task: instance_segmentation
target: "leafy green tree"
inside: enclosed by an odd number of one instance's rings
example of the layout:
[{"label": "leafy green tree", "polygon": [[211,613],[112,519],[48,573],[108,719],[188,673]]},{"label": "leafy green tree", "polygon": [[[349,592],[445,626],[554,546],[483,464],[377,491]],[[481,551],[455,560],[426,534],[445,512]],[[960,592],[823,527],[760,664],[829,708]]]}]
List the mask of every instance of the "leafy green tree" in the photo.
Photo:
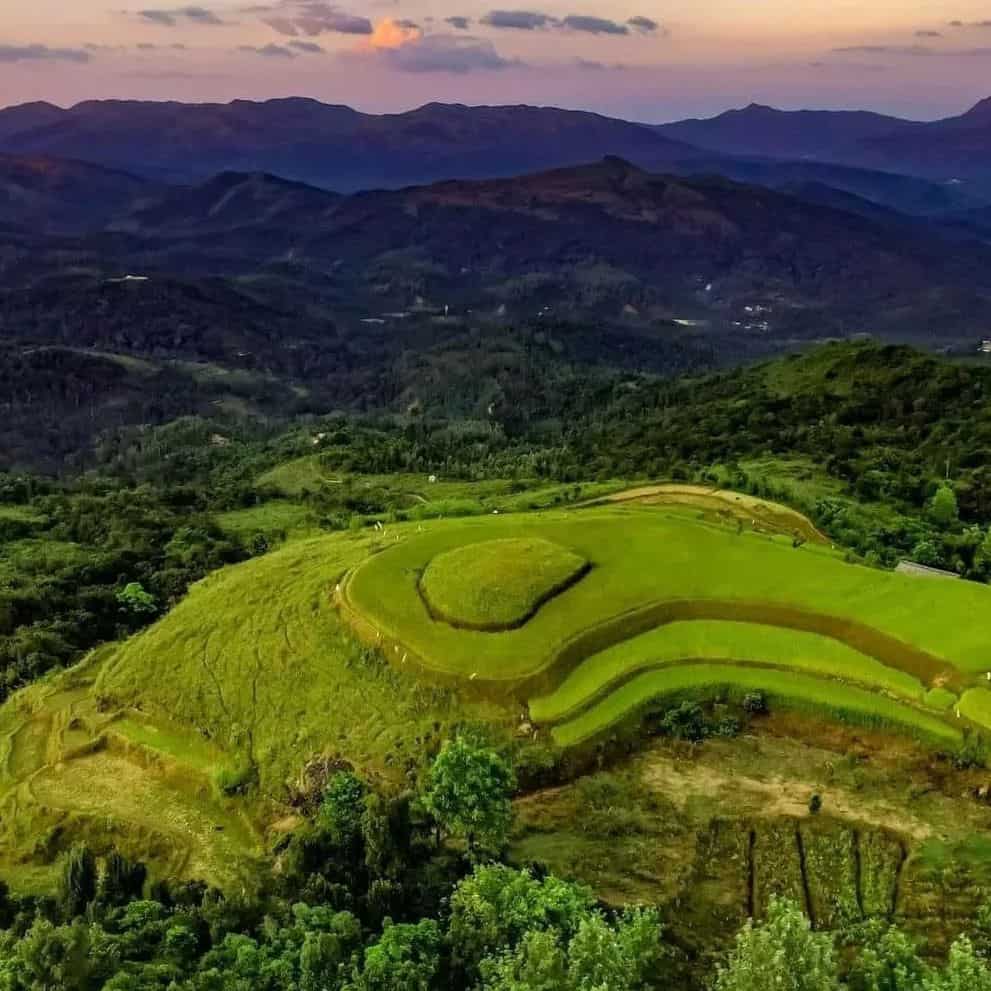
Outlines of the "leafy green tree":
[{"label": "leafy green tree", "polygon": [[347,991],[430,991],[440,969],[441,934],[438,924],[433,919],[425,919],[415,924],[394,924],[386,918],[380,939],[365,949],[363,963]]},{"label": "leafy green tree", "polygon": [[371,791],[365,798],[360,824],[365,851],[365,863],[372,875],[381,878],[396,878],[401,873],[409,851],[412,834],[409,800],[405,795],[391,800]]},{"label": "leafy green tree", "polygon": [[660,959],[660,929],[655,912],[633,911],[612,925],[600,912],[591,912],[584,917],[569,940],[563,942],[561,932],[553,929],[529,931],[514,950],[504,951],[482,961],[480,965],[482,991],[640,991],[656,969]]},{"label": "leafy green tree", "polygon": [[354,773],[341,771],[333,775],[327,783],[316,819],[317,825],[335,845],[343,849],[352,849],[360,842],[362,834],[362,817],[365,810],[365,798],[367,791],[365,784]]},{"label": "leafy green tree", "polygon": [[95,897],[97,892],[97,868],[95,859],[89,848],[84,843],[77,843],[66,854],[62,864],[58,888],[59,900],[66,918],[71,919],[82,914]]},{"label": "leafy green tree", "polygon": [[714,991],[835,991],[838,984],[836,961],[831,936],[812,932],[808,919],[792,901],[775,897],[771,899],[766,920],[759,925],[750,920],[737,936],[735,945],[726,963],[718,967]]},{"label": "leafy green tree", "polygon": [[951,947],[945,968],[931,973],[922,980],[921,991],[991,991],[991,971],[975,952],[970,940],[961,936]]},{"label": "leafy green tree", "polygon": [[950,485],[941,485],[932,498],[929,509],[932,519],[941,526],[947,526],[957,521],[959,514],[958,504],[955,492]]},{"label": "leafy green tree", "polygon": [[154,614],[158,608],[153,596],[145,590],[140,582],[131,582],[118,592],[116,598],[122,610],[134,616],[149,615]]},{"label": "leafy green tree", "polygon": [[558,941],[556,934],[548,931],[533,931],[526,934],[517,948],[483,960],[480,965],[481,975],[480,991],[568,991],[569,985],[566,956]]},{"label": "leafy green tree", "polygon": [[641,910],[629,913],[615,926],[608,923],[601,913],[595,913],[583,920],[568,946],[568,970],[570,987],[576,991],[638,991],[645,986],[646,980],[659,964],[661,953],[661,929],[655,912]]},{"label": "leafy green tree", "polygon": [[497,852],[504,847],[512,818],[511,794],[515,788],[515,777],[509,763],[493,750],[479,745],[465,737],[459,735],[455,740],[446,742],[431,767],[427,787],[423,797],[424,805],[447,834],[464,839],[470,855]]},{"label": "leafy green tree", "polygon": [[60,991],[84,991],[88,986],[94,963],[88,928],[79,920],[69,925],[57,926],[39,916],[23,936],[13,931],[5,932],[0,937],[0,986],[6,991],[46,991],[51,988]]},{"label": "leafy green tree", "polygon": [[920,991],[922,979],[926,972],[925,965],[918,955],[916,947],[911,938],[894,926],[883,930],[878,927],[866,933],[865,945],[851,966],[847,981],[850,991]]},{"label": "leafy green tree", "polygon": [[487,957],[513,950],[532,931],[551,931],[558,940],[568,940],[594,909],[596,902],[591,889],[550,876],[539,880],[526,871],[520,871],[501,865],[477,866],[474,873],[460,882],[451,897],[451,913],[448,934],[455,966],[466,975],[469,982],[477,975],[480,963]]}]

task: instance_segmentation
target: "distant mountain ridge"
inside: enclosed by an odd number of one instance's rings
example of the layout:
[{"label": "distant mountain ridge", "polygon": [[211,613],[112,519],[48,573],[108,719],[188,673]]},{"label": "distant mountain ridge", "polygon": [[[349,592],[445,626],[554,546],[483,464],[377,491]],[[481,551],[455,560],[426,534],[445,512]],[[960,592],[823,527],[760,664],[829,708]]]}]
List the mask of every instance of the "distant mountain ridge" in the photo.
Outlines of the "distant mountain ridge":
[{"label": "distant mountain ridge", "polygon": [[727,154],[779,158],[812,158],[828,161],[841,149],[851,144],[895,133],[914,126],[913,122],[890,116],[864,111],[785,111],[755,103],[741,109],[732,109],[708,119],[692,119],[656,126],[658,132],[701,148]]},{"label": "distant mountain ridge", "polygon": [[128,173],[84,162],[39,155],[14,156],[0,153],[0,220],[21,227],[27,227],[38,233],[55,233],[102,226],[111,216],[134,205],[141,195],[156,196],[160,191],[154,184]]},{"label": "distant mountain ridge", "polygon": [[991,190],[991,97],[978,103],[963,114],[931,122],[920,122],[861,111],[784,111],[755,104],[704,120],[689,120],[656,126],[658,133],[725,155],[742,155],[783,159],[806,159],[902,173],[941,180],[968,180],[986,191]]},{"label": "distant mountain ridge", "polygon": [[[0,153],[86,161],[154,181],[189,185],[223,172],[268,173],[342,193],[427,184],[443,180],[497,178],[577,165],[613,154],[648,170],[690,174],[710,170],[745,180],[758,163],[819,164],[906,175],[939,183],[960,180],[967,188],[951,191],[943,205],[919,208],[922,213],[991,203],[991,98],[954,117],[926,123],[859,110],[780,110],[756,103],[711,117],[651,126],[589,112],[530,106],[474,106],[434,103],[403,113],[375,115],[303,97],[254,102],[240,99],[226,104],[89,100],[65,110],[44,102],[0,109]],[[836,187],[902,210],[908,201],[890,199],[887,181],[880,178],[877,197],[861,177],[848,177]],[[942,198],[935,190],[914,192],[936,204]],[[977,205],[957,200],[957,193],[979,199]],[[802,180],[830,182],[820,175],[807,175]]]},{"label": "distant mountain ridge", "polygon": [[379,186],[394,187],[452,178],[493,177],[577,164],[615,153],[651,169],[696,155],[696,150],[642,125],[587,112],[525,106],[494,107],[430,104],[406,113],[376,116],[308,99],[293,98],[256,103],[240,100],[227,104],[193,104],[114,101],[81,103],[65,111],[40,103],[0,111],[0,150],[15,154],[35,154],[92,160],[150,178],[193,183],[223,171],[266,172],[344,192]]}]

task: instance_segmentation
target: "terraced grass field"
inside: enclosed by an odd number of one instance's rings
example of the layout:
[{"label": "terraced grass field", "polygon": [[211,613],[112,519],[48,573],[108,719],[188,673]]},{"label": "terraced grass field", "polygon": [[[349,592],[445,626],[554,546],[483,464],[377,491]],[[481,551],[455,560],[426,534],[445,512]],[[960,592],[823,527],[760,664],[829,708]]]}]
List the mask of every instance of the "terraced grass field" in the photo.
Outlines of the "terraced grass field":
[{"label": "terraced grass field", "polygon": [[953,744],[961,741],[961,732],[938,716],[891,700],[879,694],[837,682],[794,672],[709,664],[686,664],[640,674],[624,683],[579,715],[554,727],[551,735],[560,746],[573,746],[604,732],[648,703],[667,698],[721,695],[739,698],[749,691],[762,691],[771,699],[794,708],[826,713],[874,727],[908,730],[911,734],[941,744]]},{"label": "terraced grass field", "polygon": [[[848,563],[822,541],[800,544],[785,536],[712,523],[710,514],[650,504],[664,495],[658,486],[615,498],[619,505],[519,517],[436,522],[427,529],[396,534],[395,542],[348,574],[339,588],[338,603],[362,635],[448,682],[469,680],[479,694],[528,702],[531,720],[550,729],[556,742],[567,747],[606,731],[659,696],[732,694],[758,688],[787,706],[815,708],[850,720],[898,728],[942,745],[960,739],[959,715],[991,730],[991,706],[970,694],[968,705],[957,705],[959,694],[977,685],[991,664],[986,638],[970,618],[991,606],[991,588],[973,583],[934,583]],[[489,601],[539,602],[524,622],[486,630],[454,623],[434,609],[422,592],[432,573],[441,568],[465,611]],[[559,587],[556,567],[522,553],[516,571],[504,557],[512,554],[510,536],[523,547],[542,540],[589,563],[588,573]],[[804,532],[794,519],[763,503],[765,518],[783,520],[796,532]]]},{"label": "terraced grass field", "polygon": [[717,661],[742,667],[759,665],[815,674],[860,685],[920,703],[926,694],[923,684],[916,677],[891,667],[840,642],[824,636],[760,624],[712,620],[668,623],[590,656],[571,671],[553,693],[530,700],[531,717],[542,723],[558,722],[589,703],[613,685],[646,669],[678,665],[688,660]]},{"label": "terraced grass field", "polygon": [[[409,534],[356,569],[345,584],[347,602],[386,636],[401,640],[426,666],[439,672],[494,681],[524,681],[560,661],[568,646],[596,631],[602,640],[599,650],[658,625],[662,618],[741,618],[729,613],[747,611],[755,622],[768,615],[773,625],[831,633],[834,638],[887,653],[893,666],[918,668],[922,675],[950,677],[991,668],[991,654],[983,630],[972,620],[991,604],[991,588],[973,583],[935,583],[846,563],[827,547],[807,544],[795,549],[790,541],[708,525],[689,516],[647,509],[596,509],[579,512],[435,522],[426,532]],[[495,634],[458,630],[432,620],[417,591],[419,577],[435,557],[458,547],[511,536],[547,539],[582,556],[593,565],[588,576],[545,604],[523,628]]]}]

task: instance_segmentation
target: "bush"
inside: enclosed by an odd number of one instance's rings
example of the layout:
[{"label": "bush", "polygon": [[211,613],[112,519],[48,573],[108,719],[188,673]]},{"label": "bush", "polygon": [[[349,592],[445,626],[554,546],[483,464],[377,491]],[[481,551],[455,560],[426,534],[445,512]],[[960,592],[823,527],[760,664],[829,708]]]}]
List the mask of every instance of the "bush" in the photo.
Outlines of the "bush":
[{"label": "bush", "polygon": [[744,695],[742,701],[742,706],[744,711],[752,715],[758,715],[768,713],[768,705],[766,697],[763,692],[756,692],[749,692]]},{"label": "bush", "polygon": [[237,765],[221,767],[215,773],[215,783],[220,792],[225,795],[246,794],[257,781],[257,767],[246,759]]}]

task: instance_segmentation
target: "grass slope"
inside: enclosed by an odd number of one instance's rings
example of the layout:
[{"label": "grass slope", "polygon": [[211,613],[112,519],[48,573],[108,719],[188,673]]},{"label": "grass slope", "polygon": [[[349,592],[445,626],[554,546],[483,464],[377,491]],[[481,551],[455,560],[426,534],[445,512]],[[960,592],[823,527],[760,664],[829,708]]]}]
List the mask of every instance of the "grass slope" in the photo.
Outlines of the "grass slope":
[{"label": "grass slope", "polygon": [[552,542],[538,538],[507,538],[455,548],[439,555],[430,562],[421,578],[420,590],[433,616],[457,627],[481,630],[500,630],[522,625],[547,601],[580,578],[589,566],[582,557]]},{"label": "grass slope", "polygon": [[498,718],[502,713],[461,704],[452,693],[423,685],[357,648],[330,602],[330,594],[343,571],[375,549],[374,537],[342,534],[291,543],[281,550],[214,574],[193,587],[186,599],[160,622],[123,645],[101,673],[96,691],[121,706],[136,706],[195,729],[234,759],[244,759],[255,765],[263,792],[278,795],[311,756],[327,752],[338,753],[371,772],[400,774],[406,765],[421,760],[426,740],[455,721],[472,716]]},{"label": "grass slope", "polygon": [[787,706],[874,726],[906,730],[918,737],[942,744],[956,744],[961,738],[960,732],[936,716],[865,690],[799,673],[718,665],[693,664],[672,667],[640,674],[576,717],[553,728],[552,737],[559,746],[574,746],[606,731],[650,703],[665,697],[713,695],[724,693],[737,696],[749,691],[759,690],[767,693],[773,701]]},{"label": "grass slope", "polygon": [[922,701],[924,689],[920,681],[903,672],[892,669],[840,642],[815,634],[750,623],[699,620],[666,624],[595,654],[578,665],[551,694],[530,700],[530,716],[539,723],[557,722],[600,694],[612,683],[648,667],[675,664],[688,660],[715,660],[757,663],[838,678],[895,694],[914,701]]}]

